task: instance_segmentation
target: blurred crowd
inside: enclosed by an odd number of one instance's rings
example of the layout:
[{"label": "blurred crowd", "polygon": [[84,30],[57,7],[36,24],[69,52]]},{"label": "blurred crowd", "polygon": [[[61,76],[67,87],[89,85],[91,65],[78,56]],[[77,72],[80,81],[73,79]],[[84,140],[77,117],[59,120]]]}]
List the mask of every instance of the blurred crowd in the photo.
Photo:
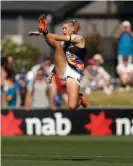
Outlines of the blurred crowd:
[{"label": "blurred crowd", "polygon": [[[60,80],[55,73],[54,78],[52,84],[48,84],[46,80],[49,74],[53,67],[52,61],[50,57],[45,57],[42,62],[32,67],[32,68],[29,72],[16,73],[13,64],[13,60],[11,56],[6,57],[2,57],[1,60],[1,104],[2,108],[10,108],[14,107],[19,108],[25,108],[27,111],[32,110],[39,108],[55,110],[62,107],[62,102],[67,103],[67,91],[65,81]],[[92,91],[101,89],[106,95],[111,95],[113,89],[117,86],[119,91],[133,91],[133,34],[131,30],[131,25],[129,21],[123,21],[120,28],[120,33],[115,36],[115,38],[117,41],[117,54],[118,64],[116,67],[117,78],[115,78],[115,84],[114,80],[108,72],[103,66],[104,62],[102,55],[98,53],[93,56],[93,58],[88,59],[88,63],[84,71],[84,76],[81,82],[81,91],[87,95],[91,94]]]},{"label": "blurred crowd", "polygon": [[48,84],[46,80],[51,71],[53,67],[52,61],[50,57],[45,57],[42,62],[34,66],[33,66],[31,70],[25,73],[15,73],[15,71],[13,65],[13,60],[11,56],[7,57],[1,58],[1,102],[2,108],[11,107],[21,108],[25,108],[27,111],[39,108],[41,108],[45,109],[49,108],[52,110],[56,110],[56,109],[61,107],[61,100],[67,102],[66,88],[65,81],[60,80],[56,74],[54,76],[52,84]]},{"label": "blurred crowd", "polygon": [[116,39],[118,40],[117,45],[117,53],[118,65],[116,69],[118,75],[120,86],[120,91],[129,90],[132,88],[133,88],[133,32],[131,30],[131,23],[128,21],[123,21],[120,28],[120,33],[115,36]]}]

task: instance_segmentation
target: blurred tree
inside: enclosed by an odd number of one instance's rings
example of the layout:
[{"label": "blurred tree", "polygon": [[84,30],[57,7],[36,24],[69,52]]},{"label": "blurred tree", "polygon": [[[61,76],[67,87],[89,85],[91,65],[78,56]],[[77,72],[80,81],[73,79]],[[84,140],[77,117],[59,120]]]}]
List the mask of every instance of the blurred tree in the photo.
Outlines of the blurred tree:
[{"label": "blurred tree", "polygon": [[21,68],[25,68],[26,70],[30,70],[32,66],[36,64],[37,60],[41,57],[41,53],[39,49],[35,47],[34,47],[30,44],[29,43],[17,44],[8,39],[9,40],[5,40],[2,42],[1,49],[1,53],[2,53],[6,56],[11,56],[13,57],[13,61],[16,72],[20,72],[21,70]]},{"label": "blurred tree", "polygon": [[94,55],[94,54],[98,53],[102,54],[103,52],[103,50],[100,45],[101,36],[100,35],[98,32],[94,32],[89,34],[85,37],[84,36],[86,43],[86,55],[84,61],[85,65],[87,65],[87,63],[88,59],[93,57]]}]

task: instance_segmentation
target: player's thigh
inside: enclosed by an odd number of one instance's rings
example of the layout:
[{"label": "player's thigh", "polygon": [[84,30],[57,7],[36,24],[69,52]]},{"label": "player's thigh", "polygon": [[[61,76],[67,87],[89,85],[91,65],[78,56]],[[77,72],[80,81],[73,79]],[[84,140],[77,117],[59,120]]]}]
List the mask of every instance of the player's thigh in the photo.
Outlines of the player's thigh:
[{"label": "player's thigh", "polygon": [[68,98],[68,105],[74,107],[78,104],[79,96],[79,90],[80,88],[77,82],[78,81],[72,78],[67,78],[66,82],[67,86]]},{"label": "player's thigh", "polygon": [[67,60],[66,62],[66,57],[63,50],[63,48],[61,45],[55,50],[54,57],[54,62],[56,71],[59,76],[63,76],[66,70]]}]

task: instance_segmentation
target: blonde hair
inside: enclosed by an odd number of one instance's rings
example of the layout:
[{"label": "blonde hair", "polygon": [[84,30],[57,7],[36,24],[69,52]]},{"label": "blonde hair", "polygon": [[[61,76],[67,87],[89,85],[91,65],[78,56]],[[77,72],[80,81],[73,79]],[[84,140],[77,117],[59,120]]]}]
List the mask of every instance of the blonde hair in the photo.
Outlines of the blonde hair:
[{"label": "blonde hair", "polygon": [[78,32],[80,29],[80,23],[76,20],[68,20],[63,23],[65,24],[69,24],[74,27],[74,33]]}]

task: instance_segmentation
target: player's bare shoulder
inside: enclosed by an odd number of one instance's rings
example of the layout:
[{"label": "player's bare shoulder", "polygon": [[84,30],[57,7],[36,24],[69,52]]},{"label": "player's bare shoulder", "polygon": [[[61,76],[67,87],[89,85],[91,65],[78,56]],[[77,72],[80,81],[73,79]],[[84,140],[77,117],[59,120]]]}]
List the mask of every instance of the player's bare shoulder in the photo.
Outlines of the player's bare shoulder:
[{"label": "player's bare shoulder", "polygon": [[71,35],[71,37],[72,41],[76,41],[75,45],[81,48],[85,47],[85,41],[84,37],[80,35],[74,34],[75,35]]}]

